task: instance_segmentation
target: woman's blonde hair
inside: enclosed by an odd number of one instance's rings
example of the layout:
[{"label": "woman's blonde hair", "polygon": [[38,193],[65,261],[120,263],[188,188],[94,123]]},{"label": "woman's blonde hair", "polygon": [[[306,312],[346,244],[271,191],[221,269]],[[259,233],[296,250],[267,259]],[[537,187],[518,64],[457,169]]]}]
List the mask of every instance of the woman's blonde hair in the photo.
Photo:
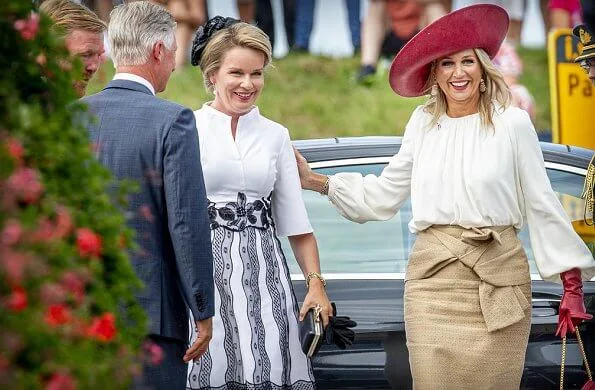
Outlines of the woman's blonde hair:
[{"label": "woman's blonde hair", "polygon": [[[480,92],[479,105],[479,111],[481,122],[484,126],[493,128],[493,115],[496,110],[501,110],[507,108],[511,102],[511,93],[509,88],[505,82],[502,74],[495,66],[490,59],[487,53],[481,48],[472,49],[477,57],[482,69],[482,75],[486,88],[485,92]],[[432,115],[432,119],[429,125],[431,127],[435,126],[438,122],[440,116],[446,112],[448,106],[444,92],[439,88],[438,89],[436,96],[431,96],[424,106],[424,111]],[[432,87],[436,82],[435,71],[436,61],[433,62],[431,71],[426,84],[426,90],[428,94]]]},{"label": "woman's blonde hair", "polygon": [[213,92],[214,87],[210,80],[210,76],[220,68],[224,55],[233,48],[240,47],[253,49],[263,53],[265,58],[264,65],[265,69],[271,63],[272,55],[272,49],[270,41],[267,35],[258,27],[242,22],[238,22],[214,34],[209,40],[200,59],[199,66],[202,72],[205,86],[208,92]]}]

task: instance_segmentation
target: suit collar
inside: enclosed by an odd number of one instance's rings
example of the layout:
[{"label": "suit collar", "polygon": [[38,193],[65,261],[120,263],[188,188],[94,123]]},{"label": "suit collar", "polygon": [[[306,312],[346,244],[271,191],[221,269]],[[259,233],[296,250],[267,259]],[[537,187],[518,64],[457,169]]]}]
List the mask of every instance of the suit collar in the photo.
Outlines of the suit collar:
[{"label": "suit collar", "polygon": [[148,94],[153,96],[150,90],[145,86],[140,83],[129,80],[117,79],[111,81],[103,90],[110,89],[126,89],[135,91]]}]

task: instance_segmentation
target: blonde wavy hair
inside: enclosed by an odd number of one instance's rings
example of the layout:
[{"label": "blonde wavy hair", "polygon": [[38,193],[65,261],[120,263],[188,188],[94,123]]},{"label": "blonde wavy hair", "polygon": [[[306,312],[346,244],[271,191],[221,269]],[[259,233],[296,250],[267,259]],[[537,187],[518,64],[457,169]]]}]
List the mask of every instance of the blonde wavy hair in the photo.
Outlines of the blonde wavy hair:
[{"label": "blonde wavy hair", "polygon": [[223,61],[224,55],[230,50],[237,47],[249,48],[260,52],[264,54],[264,65],[265,69],[271,62],[272,58],[272,47],[268,36],[259,28],[253,25],[242,22],[238,22],[214,34],[209,40],[200,59],[199,66],[202,72],[205,86],[208,92],[213,92],[214,87],[210,80],[210,76],[219,69]]},{"label": "blonde wavy hair", "polygon": [[[493,116],[496,110],[503,110],[511,104],[511,92],[500,71],[494,65],[486,52],[480,48],[474,48],[473,50],[478,59],[480,65],[482,69],[482,77],[486,87],[486,92],[480,93],[479,106],[479,111],[481,123],[488,128],[493,128]],[[429,125],[430,128],[436,125],[441,115],[445,114],[448,106],[444,92],[439,88],[436,97],[431,96],[424,105],[424,111],[432,115],[432,119]],[[430,93],[432,86],[435,82],[435,71],[437,60],[432,63],[432,67],[426,85],[426,93]]]}]

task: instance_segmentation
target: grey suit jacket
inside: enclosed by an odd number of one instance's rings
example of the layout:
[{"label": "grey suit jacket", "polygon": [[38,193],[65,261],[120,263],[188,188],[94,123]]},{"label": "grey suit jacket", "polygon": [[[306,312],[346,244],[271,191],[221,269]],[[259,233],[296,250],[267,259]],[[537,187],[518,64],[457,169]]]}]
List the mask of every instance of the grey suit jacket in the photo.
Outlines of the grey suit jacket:
[{"label": "grey suit jacket", "polygon": [[82,99],[97,118],[88,127],[92,141],[96,143],[98,158],[118,179],[132,179],[140,185],[140,191],[130,195],[127,212],[129,224],[136,232],[136,241],[141,248],[130,255],[133,267],[145,286],[136,297],[150,318],[149,333],[188,341],[188,306],[197,321],[214,315],[213,265],[207,202],[199,152],[198,136],[192,111],[182,106],[156,97],[142,84],[126,80],[114,80],[100,93]]}]

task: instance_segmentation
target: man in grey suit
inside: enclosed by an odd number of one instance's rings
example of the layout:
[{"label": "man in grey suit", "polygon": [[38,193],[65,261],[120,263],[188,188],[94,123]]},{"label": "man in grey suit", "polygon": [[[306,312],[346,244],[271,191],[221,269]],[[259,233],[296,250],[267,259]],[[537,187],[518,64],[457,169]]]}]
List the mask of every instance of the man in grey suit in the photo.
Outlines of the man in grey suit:
[{"label": "man in grey suit", "polygon": [[[97,119],[88,126],[92,140],[97,144],[99,160],[110,169],[117,179],[131,179],[140,183],[140,192],[131,194],[128,207],[131,225],[136,231],[136,239],[141,249],[131,256],[135,271],[146,287],[136,297],[149,316],[149,337],[164,350],[166,358],[159,366],[144,366],[144,385],[159,389],[184,389],[186,377],[186,362],[199,357],[206,351],[212,334],[212,317],[214,313],[214,294],[210,232],[206,195],[200,162],[198,136],[192,111],[177,104],[155,97],[154,93],[163,91],[175,66],[175,22],[171,15],[161,6],[145,1],[129,3],[116,8],[111,12],[108,34],[117,75],[101,92],[83,99]],[[198,337],[195,343],[187,349],[188,331],[188,308],[196,322]]]}]

